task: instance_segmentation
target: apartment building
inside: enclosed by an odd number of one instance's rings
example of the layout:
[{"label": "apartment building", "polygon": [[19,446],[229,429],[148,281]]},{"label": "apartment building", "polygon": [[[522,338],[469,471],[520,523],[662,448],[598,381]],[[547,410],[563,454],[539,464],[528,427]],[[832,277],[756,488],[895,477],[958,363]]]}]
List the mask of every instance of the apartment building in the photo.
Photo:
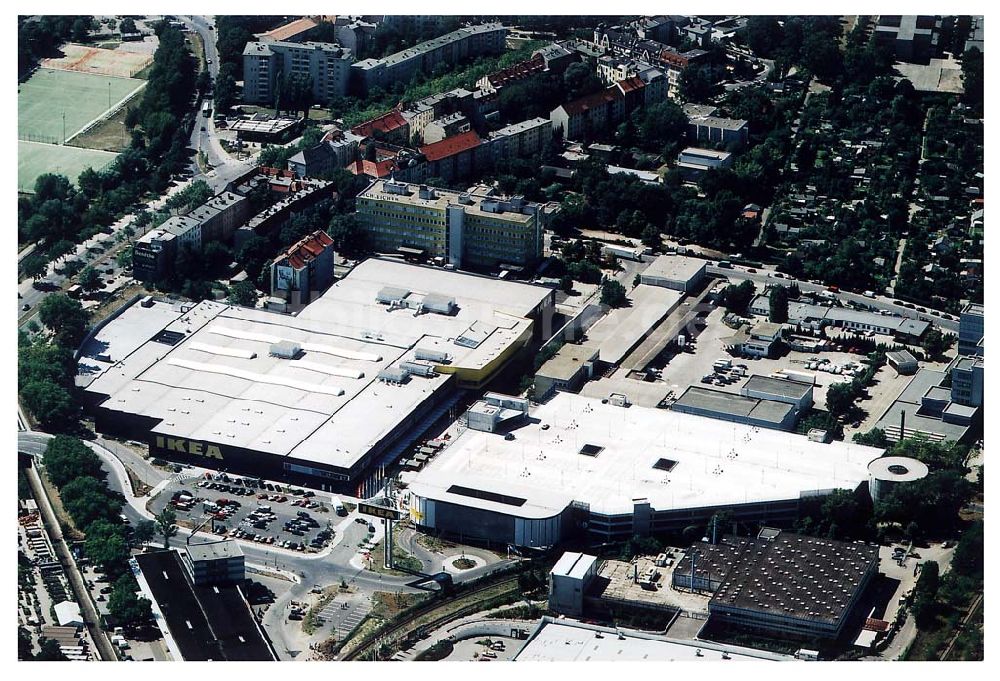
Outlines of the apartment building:
[{"label": "apartment building", "polygon": [[173,216],[158,227],[151,230],[137,240],[133,248],[133,275],[136,280],[144,282],[155,282],[164,278],[172,268],[176,256],[184,247],[197,252],[201,249],[202,241],[201,223],[196,219],[185,216]]},{"label": "apartment building", "polygon": [[631,77],[596,93],[582,97],[562,105],[550,113],[554,133],[559,130],[565,139],[579,140],[586,139],[625,119],[645,103],[645,84],[639,77]]},{"label": "apartment building", "polygon": [[377,180],[357,197],[357,217],[377,251],[390,252],[405,247],[421,249],[428,257],[445,257],[455,267],[468,266],[494,267],[500,264],[529,265],[536,263],[542,256],[544,226],[552,207],[526,201],[521,197],[504,198],[493,194],[492,190],[479,187],[463,192],[386,180]]},{"label": "apartment building", "polygon": [[328,288],[333,283],[334,273],[334,252],[333,241],[327,233],[320,229],[303,238],[276,256],[271,267],[271,289],[272,295],[278,296],[295,306],[305,305]]},{"label": "apartment building", "polygon": [[494,161],[528,156],[539,152],[546,140],[552,139],[552,121],[545,118],[539,117],[509,125],[494,132],[489,135],[490,150]]},{"label": "apartment building", "polygon": [[482,55],[499,55],[504,51],[507,30],[501,23],[489,23],[459,29],[380,59],[368,58],[351,65],[352,81],[352,90],[358,94],[366,94],[371,88],[378,87],[385,89],[397,82],[409,82],[417,73],[430,71],[440,63],[452,64]]},{"label": "apartment building", "polygon": [[309,79],[312,85],[312,94],[317,103],[327,104],[332,98],[347,95],[351,63],[354,57],[352,51],[332,43],[275,41],[271,42],[251,42],[246,45],[243,54],[244,103],[273,104],[278,96],[278,85],[282,76],[297,76]]}]

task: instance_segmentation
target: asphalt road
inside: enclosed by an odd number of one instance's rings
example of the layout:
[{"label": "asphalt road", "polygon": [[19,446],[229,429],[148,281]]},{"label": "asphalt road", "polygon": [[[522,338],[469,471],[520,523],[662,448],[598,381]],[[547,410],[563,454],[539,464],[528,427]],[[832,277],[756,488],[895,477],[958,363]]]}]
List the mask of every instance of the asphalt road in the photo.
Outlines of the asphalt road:
[{"label": "asphalt road", "polygon": [[[942,330],[957,334],[959,325],[958,320],[949,320],[944,318],[941,312],[926,308],[927,312],[923,313],[893,303],[891,298],[880,296],[873,298],[850,292],[843,291],[833,294],[843,303],[859,303],[881,310],[886,310],[896,315],[913,319],[923,319],[931,322]],[[733,280],[749,279],[759,284],[783,283],[788,285],[796,282],[802,292],[816,292],[827,291],[827,286],[788,278],[776,278],[765,270],[750,274],[743,267],[723,268],[708,266],[707,273]]]}]

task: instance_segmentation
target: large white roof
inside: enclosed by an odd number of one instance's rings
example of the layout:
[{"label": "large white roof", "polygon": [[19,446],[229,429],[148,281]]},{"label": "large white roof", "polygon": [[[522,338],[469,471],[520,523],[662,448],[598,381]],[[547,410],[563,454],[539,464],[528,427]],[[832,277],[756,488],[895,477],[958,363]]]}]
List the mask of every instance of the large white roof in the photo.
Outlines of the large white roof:
[{"label": "large white roof", "polygon": [[[867,464],[881,455],[883,450],[845,442],[816,443],[804,436],[665,410],[635,406],[623,408],[572,393],[559,393],[548,402],[533,409],[529,423],[514,431],[515,439],[506,441],[504,435],[468,430],[411,479],[409,490],[419,496],[526,518],[547,518],[559,514],[573,501],[589,504],[592,514],[632,514],[634,498],[645,497],[657,511],[787,500],[835,488],[854,489],[868,478]],[[519,506],[448,492],[452,484],[525,500]],[[595,457],[580,453],[585,444],[603,448]],[[669,471],[654,467],[661,459],[677,463]]]},{"label": "large white roof", "polygon": [[691,661],[709,661],[720,662],[725,654],[728,660],[787,660],[792,658],[767,652],[722,645],[704,641],[689,641],[673,640],[642,632],[586,625],[572,620],[549,621],[544,619],[538,630],[514,658],[518,662],[609,662],[638,661],[642,662]]},{"label": "large white roof", "polygon": [[[86,349],[79,365],[92,380],[87,389],[110,397],[101,405],[110,410],[162,419],[154,433],[218,443],[349,468],[447,381],[448,376],[414,377],[403,385],[389,385],[376,380],[382,369],[415,359],[415,348],[441,350],[451,355],[451,367],[483,368],[530,330],[531,322],[523,317],[552,293],[547,289],[387,261],[365,261],[296,317],[206,301],[182,314],[161,302],[148,309],[135,305],[102,329]],[[421,294],[436,293],[456,298],[457,313],[446,315],[390,307],[376,301],[377,292],[388,284]],[[281,340],[299,344],[305,354],[295,360],[269,356],[271,345]],[[455,342],[463,334],[479,338],[478,347],[466,347]],[[175,332],[175,345],[151,340],[162,332]],[[95,359],[98,354],[110,354],[112,363]]]}]

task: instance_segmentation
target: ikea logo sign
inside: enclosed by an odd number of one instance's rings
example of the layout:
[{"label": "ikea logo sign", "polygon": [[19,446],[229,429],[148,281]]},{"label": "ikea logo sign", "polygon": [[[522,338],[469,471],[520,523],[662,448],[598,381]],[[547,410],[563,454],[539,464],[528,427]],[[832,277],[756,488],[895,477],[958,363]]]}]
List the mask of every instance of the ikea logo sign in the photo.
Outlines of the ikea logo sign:
[{"label": "ikea logo sign", "polygon": [[155,446],[166,451],[190,454],[200,456],[222,460],[223,458],[220,448],[216,445],[212,445],[180,438],[168,437],[160,435],[155,435]]}]

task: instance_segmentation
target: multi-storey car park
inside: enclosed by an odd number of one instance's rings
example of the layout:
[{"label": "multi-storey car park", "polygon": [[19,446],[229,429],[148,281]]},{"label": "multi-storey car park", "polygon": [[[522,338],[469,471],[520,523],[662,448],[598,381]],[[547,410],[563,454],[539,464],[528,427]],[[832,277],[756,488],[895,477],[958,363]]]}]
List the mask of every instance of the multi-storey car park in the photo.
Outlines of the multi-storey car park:
[{"label": "multi-storey car park", "polygon": [[207,301],[195,305],[146,299],[130,306],[96,330],[82,348],[77,379],[99,431],[148,443],[152,456],[327,489],[355,492],[369,471],[391,460],[455,403],[459,388],[477,388],[492,378],[532,336],[536,323],[552,311],[553,293],[550,289],[386,260],[367,260],[295,316]]},{"label": "multi-storey car park", "polygon": [[884,450],[845,442],[821,443],[800,435],[659,409],[617,405],[624,402],[559,393],[508,432],[479,432],[472,425],[417,474],[403,473],[403,481],[408,483],[410,519],[424,530],[472,540],[542,548],[581,534],[595,544],[678,530],[708,520],[717,510],[730,509],[736,520],[787,526],[797,519],[801,501],[839,489],[855,490],[868,479],[868,464],[882,455]]}]

